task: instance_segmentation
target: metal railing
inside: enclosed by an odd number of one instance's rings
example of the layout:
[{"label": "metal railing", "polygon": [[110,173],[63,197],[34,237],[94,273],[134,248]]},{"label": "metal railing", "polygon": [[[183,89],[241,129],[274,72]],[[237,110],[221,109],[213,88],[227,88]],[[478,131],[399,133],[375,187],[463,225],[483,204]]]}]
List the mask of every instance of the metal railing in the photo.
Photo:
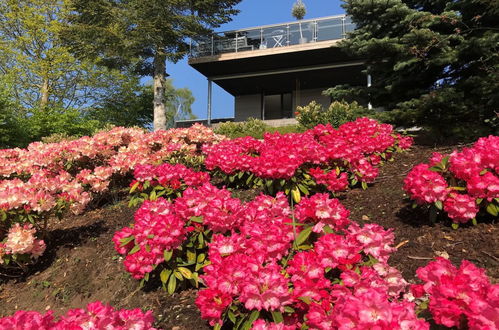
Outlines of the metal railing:
[{"label": "metal railing", "polygon": [[192,39],[190,45],[190,57],[194,58],[215,55],[248,51],[254,51],[264,49],[282,47],[307,43],[341,39],[345,38],[348,32],[352,31],[356,28],[348,16],[340,15],[292,22],[231,31],[214,33],[209,37],[196,40]]}]

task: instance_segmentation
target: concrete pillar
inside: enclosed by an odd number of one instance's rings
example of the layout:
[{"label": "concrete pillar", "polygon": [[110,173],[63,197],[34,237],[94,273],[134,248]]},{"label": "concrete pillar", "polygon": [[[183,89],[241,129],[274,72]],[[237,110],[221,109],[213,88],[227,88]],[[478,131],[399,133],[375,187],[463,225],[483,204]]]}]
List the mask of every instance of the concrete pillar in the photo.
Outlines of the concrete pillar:
[{"label": "concrete pillar", "polygon": [[212,109],[212,80],[208,78],[208,93],[207,112],[207,124],[210,128],[211,125]]}]

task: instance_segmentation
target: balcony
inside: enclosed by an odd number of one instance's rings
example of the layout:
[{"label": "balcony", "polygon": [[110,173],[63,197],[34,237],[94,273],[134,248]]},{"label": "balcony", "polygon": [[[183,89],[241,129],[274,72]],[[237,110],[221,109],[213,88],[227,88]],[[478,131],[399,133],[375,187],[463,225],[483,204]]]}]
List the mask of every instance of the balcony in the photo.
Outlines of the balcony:
[{"label": "balcony", "polygon": [[285,47],[300,45],[306,46],[325,41],[341,40],[346,37],[347,33],[354,30],[355,26],[347,16],[341,15],[292,22],[224,32],[216,33],[212,34],[209,38],[197,40],[191,40],[190,55],[190,60],[204,57],[217,56],[233,53],[245,53],[252,52],[269,53],[269,50],[285,50]]}]

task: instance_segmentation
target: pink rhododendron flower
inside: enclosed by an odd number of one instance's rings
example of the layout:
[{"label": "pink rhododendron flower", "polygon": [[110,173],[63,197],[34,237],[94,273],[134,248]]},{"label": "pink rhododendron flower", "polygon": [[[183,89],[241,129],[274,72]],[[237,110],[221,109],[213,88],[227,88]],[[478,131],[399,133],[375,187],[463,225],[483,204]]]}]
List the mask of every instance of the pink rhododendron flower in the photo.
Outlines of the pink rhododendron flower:
[{"label": "pink rhododendron flower", "polygon": [[478,208],[476,204],[475,199],[468,195],[453,193],[451,193],[445,201],[444,204],[444,210],[448,215],[454,222],[462,222],[464,223],[471,219],[475,217],[478,212]]}]

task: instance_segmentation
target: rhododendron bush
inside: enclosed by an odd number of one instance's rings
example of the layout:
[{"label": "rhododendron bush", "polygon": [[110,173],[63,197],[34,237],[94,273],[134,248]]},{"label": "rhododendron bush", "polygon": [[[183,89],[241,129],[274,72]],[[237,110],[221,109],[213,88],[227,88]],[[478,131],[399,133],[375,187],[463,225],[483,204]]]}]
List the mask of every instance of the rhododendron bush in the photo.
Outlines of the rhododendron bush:
[{"label": "rhododendron bush", "polygon": [[439,153],[434,153],[428,164],[423,163],[415,166],[407,176],[404,182],[404,188],[411,198],[419,205],[431,205],[433,218],[436,214],[435,209],[444,212],[453,222],[453,227],[457,228],[459,223],[465,223],[471,220],[475,223],[478,216],[487,213],[496,218],[499,214],[499,136],[493,136],[480,138],[471,148],[464,148],[459,153],[457,150],[446,156]]},{"label": "rhododendron bush", "polygon": [[429,309],[436,323],[450,327],[462,327],[466,325],[471,329],[499,329],[499,284],[492,285],[485,274],[485,270],[477,267],[467,260],[463,260],[458,270],[448,259],[438,258],[426,266],[418,269],[416,274],[425,284],[413,285],[411,289],[414,295],[420,299],[429,303]]},{"label": "rhododendron bush", "polygon": [[98,301],[93,303],[88,304],[85,309],[72,309],[58,319],[54,318],[54,311],[49,311],[43,314],[35,311],[17,311],[14,315],[6,317],[0,318],[0,328],[5,330],[9,329],[46,330],[88,329],[104,329],[127,330],[131,329],[138,330],[154,330],[153,326],[154,318],[151,311],[143,312],[139,309],[127,310],[117,310]]},{"label": "rhododendron bush", "polygon": [[359,181],[364,188],[378,176],[377,166],[384,160],[389,160],[394,152],[406,149],[412,144],[412,139],[394,132],[392,126],[366,118],[360,118],[353,122],[346,123],[335,129],[329,125],[320,125],[303,133],[281,134],[265,134],[263,141],[248,137],[225,141],[216,145],[207,146],[203,149],[206,154],[205,166],[210,170],[215,170],[234,186],[241,187],[263,186],[271,195],[278,191],[283,191],[287,194],[291,193],[298,203],[300,195],[308,195],[311,190],[336,192],[346,189],[349,183],[354,186]]},{"label": "rhododendron bush", "polygon": [[388,265],[388,257],[395,249],[393,245],[394,237],[392,232],[374,224],[369,224],[362,227],[349,219],[349,212],[335,199],[330,199],[327,194],[317,194],[309,198],[303,198],[294,211],[290,209],[282,192],[274,198],[263,195],[249,203],[242,224],[228,235],[216,234],[209,246],[208,256],[211,263],[204,268],[205,275],[200,276],[207,288],[200,290],[196,302],[203,316],[217,329],[224,323],[232,323],[232,328],[277,329],[331,329],[335,328],[428,329],[430,325],[416,316],[414,304],[401,298],[407,286],[399,271]]},{"label": "rhododendron bush", "polygon": [[[0,150],[0,229],[1,234],[0,239],[0,263],[14,261],[26,261],[26,256],[36,258],[42,253],[45,245],[40,239],[47,227],[47,221],[52,215],[60,216],[68,210],[76,214],[83,212],[86,206],[94,199],[113,189],[125,188],[128,184],[128,178],[132,170],[139,165],[156,164],[166,161],[173,162],[185,162],[191,164],[202,164],[201,148],[205,144],[220,142],[224,137],[213,133],[212,130],[200,125],[196,125],[188,129],[175,129],[150,133],[135,128],[115,128],[109,131],[76,140],[46,144],[37,142],[31,144],[25,149],[10,149]],[[24,231],[30,234],[15,234],[11,231],[17,232]],[[26,248],[16,248],[17,244],[26,245]]]}]

